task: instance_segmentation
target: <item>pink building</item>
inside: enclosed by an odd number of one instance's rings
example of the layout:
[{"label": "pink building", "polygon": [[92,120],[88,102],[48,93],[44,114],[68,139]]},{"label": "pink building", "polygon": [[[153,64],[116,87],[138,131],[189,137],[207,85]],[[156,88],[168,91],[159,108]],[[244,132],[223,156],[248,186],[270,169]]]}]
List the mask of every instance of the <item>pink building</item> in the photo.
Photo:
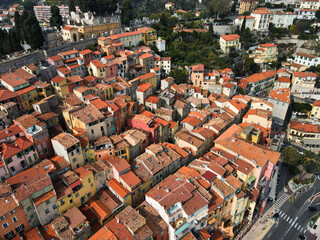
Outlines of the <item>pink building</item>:
[{"label": "pink building", "polygon": [[118,71],[117,67],[118,65],[114,62],[109,62],[111,63],[107,63],[105,64],[106,78],[109,78],[114,77],[118,75]]},{"label": "pink building", "polygon": [[124,158],[118,157],[114,157],[107,160],[110,165],[112,166],[113,174],[114,178],[119,182],[121,182],[120,177],[123,174],[130,171],[130,165]]},{"label": "pink building", "polygon": [[128,127],[133,128],[135,128],[150,132],[149,138],[149,142],[152,144],[153,143],[158,143],[160,136],[160,124],[157,122],[153,120],[153,118],[146,116],[142,114],[136,114],[131,118],[127,120],[128,126]]},{"label": "pink building", "polygon": [[39,159],[35,146],[32,141],[29,140],[25,137],[20,137],[12,143],[7,142],[3,142],[0,146],[0,150],[2,154],[0,157],[0,176],[2,180],[7,179],[12,176],[28,168],[36,163]]}]

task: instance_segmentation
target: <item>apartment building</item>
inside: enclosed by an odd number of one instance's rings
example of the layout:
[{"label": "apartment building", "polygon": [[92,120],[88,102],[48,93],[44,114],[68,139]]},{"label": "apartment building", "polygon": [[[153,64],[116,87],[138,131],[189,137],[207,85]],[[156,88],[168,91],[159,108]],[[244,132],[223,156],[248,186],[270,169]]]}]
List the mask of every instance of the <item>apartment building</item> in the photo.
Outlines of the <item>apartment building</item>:
[{"label": "apartment building", "polygon": [[278,54],[277,45],[272,43],[267,43],[263,44],[259,44],[257,49],[254,50],[250,56],[252,58],[253,58],[256,63],[264,63],[276,61],[277,59]]},{"label": "apartment building", "polygon": [[221,50],[225,53],[228,53],[232,47],[233,48],[236,50],[240,50],[241,49],[240,36],[237,34],[231,34],[227,35],[224,35],[220,36],[220,40],[219,41]]},{"label": "apartment building", "polygon": [[320,64],[320,58],[316,56],[300,52],[296,52],[294,58],[294,63],[295,63],[307,66],[307,67],[316,66],[319,64]]},{"label": "apartment building", "polygon": [[269,71],[258,73],[256,73],[246,78],[246,80],[248,83],[247,89],[248,89],[249,94],[255,95],[253,94],[259,95],[264,92],[266,92],[272,89],[274,83],[276,78],[276,72],[275,70],[271,70]]},{"label": "apartment building", "polygon": [[242,13],[247,12],[249,13],[253,11],[256,7],[258,3],[258,1],[256,0],[242,0],[240,1],[239,12],[238,10],[239,15],[244,14]]},{"label": "apartment building", "polygon": [[254,25],[254,29],[258,31],[264,32],[268,30],[269,29],[269,25],[272,17],[272,15],[271,11],[267,8],[256,8],[251,14],[255,19]]},{"label": "apartment building", "polygon": [[287,137],[289,141],[292,141],[298,143],[307,148],[313,148],[317,149],[320,148],[320,144],[319,140],[320,136],[320,132],[319,125],[308,123],[294,121],[290,121],[289,126],[288,124]]},{"label": "apartment building", "polygon": [[52,139],[52,143],[55,154],[64,158],[71,165],[71,169],[75,170],[76,169],[80,167],[85,165],[85,162],[83,150],[79,139],[68,133],[61,133],[53,138]]},{"label": "apartment building", "polygon": [[291,89],[292,92],[301,93],[313,93],[315,87],[316,79],[319,76],[315,73],[311,72],[293,72],[292,77],[292,81],[291,79],[292,84]]}]

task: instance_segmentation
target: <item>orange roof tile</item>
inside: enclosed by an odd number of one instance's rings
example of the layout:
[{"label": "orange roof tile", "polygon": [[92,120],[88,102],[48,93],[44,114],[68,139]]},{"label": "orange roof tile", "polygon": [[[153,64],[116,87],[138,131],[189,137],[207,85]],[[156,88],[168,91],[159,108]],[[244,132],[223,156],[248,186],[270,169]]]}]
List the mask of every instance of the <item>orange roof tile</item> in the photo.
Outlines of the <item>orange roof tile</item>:
[{"label": "orange roof tile", "polygon": [[290,124],[290,128],[293,129],[308,133],[319,133],[320,131],[320,126],[318,125],[307,123],[298,122],[294,121],[291,121]]},{"label": "orange roof tile", "polygon": [[247,82],[251,82],[253,83],[261,81],[268,78],[273,77],[276,75],[276,71],[275,70],[271,70],[269,71],[258,73],[256,73],[250,76],[245,79]]},{"label": "orange roof tile", "polygon": [[241,38],[240,37],[238,34],[231,34],[229,35],[222,35],[221,38],[222,38],[226,41],[233,41]]},{"label": "orange roof tile", "polygon": [[269,93],[269,98],[271,98],[275,100],[279,100],[278,101],[290,103],[290,89],[288,88],[284,88],[280,89],[274,90]]},{"label": "orange roof tile", "polygon": [[107,184],[110,188],[114,190],[121,198],[123,198],[129,194],[129,191],[122,186],[117,180],[113,178],[114,179],[110,179]]}]

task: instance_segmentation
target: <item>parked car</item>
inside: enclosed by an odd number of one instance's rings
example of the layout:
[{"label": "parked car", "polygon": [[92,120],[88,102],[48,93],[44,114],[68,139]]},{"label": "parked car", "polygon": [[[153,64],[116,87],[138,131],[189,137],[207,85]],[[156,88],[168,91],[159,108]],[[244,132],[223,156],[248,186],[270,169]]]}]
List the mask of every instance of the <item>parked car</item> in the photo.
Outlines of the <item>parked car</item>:
[{"label": "parked car", "polygon": [[308,211],[317,211],[317,208],[314,206],[309,206],[308,209]]}]

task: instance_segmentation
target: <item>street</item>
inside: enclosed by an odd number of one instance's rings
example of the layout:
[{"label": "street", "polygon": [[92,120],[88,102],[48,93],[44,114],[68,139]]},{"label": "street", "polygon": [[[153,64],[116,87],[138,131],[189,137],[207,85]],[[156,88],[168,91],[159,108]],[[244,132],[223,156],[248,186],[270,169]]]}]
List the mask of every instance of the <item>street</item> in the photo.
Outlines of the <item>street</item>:
[{"label": "street", "polygon": [[277,209],[278,204],[278,209],[279,216],[276,222],[263,239],[267,239],[271,240],[275,239],[288,240],[298,239],[298,234],[304,234],[307,230],[307,225],[309,222],[310,218],[320,212],[320,206],[316,205],[318,204],[320,205],[320,198],[316,198],[310,206],[318,206],[317,207],[317,211],[311,212],[307,210],[308,205],[309,207],[308,199],[312,196],[320,191],[320,180],[317,179],[313,186],[309,189],[303,189],[292,195],[286,193],[282,193],[278,198],[275,204]]}]

